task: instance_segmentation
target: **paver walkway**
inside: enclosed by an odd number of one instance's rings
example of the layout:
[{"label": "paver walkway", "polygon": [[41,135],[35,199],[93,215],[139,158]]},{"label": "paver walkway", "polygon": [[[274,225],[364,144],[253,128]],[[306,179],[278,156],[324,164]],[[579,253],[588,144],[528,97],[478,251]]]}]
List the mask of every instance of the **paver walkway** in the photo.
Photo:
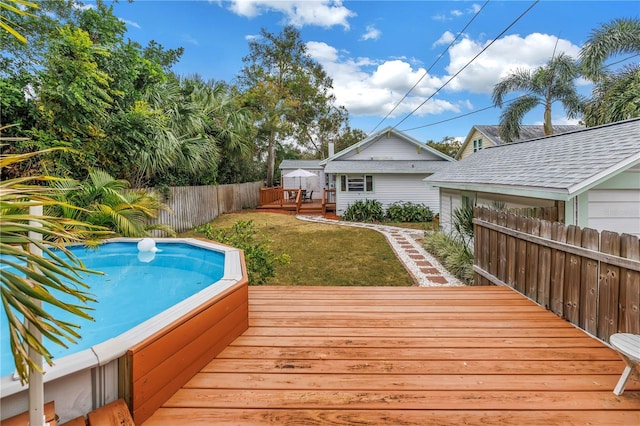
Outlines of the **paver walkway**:
[{"label": "paver walkway", "polygon": [[337,225],[373,229],[383,234],[396,254],[418,286],[424,287],[443,286],[463,286],[461,282],[453,276],[430,254],[424,248],[422,242],[424,235],[424,231],[420,230],[368,223],[350,222],[324,218],[319,216],[296,215],[299,220]]}]

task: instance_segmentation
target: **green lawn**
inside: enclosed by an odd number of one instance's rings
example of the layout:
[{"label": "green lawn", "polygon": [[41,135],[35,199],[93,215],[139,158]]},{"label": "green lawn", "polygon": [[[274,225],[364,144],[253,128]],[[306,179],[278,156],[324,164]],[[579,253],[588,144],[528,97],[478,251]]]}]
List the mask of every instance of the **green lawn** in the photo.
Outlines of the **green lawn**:
[{"label": "green lawn", "polygon": [[[303,285],[314,286],[323,285],[346,286],[410,286],[415,284],[392,250],[383,235],[373,230],[300,221],[291,215],[272,213],[243,212],[222,215],[211,224],[216,227],[225,228],[240,220],[252,220],[256,229],[271,241],[270,248],[277,253],[287,253],[292,261],[286,265],[279,265],[276,270],[276,277],[270,280],[269,285]],[[187,232],[180,236],[201,236],[193,232]]]}]

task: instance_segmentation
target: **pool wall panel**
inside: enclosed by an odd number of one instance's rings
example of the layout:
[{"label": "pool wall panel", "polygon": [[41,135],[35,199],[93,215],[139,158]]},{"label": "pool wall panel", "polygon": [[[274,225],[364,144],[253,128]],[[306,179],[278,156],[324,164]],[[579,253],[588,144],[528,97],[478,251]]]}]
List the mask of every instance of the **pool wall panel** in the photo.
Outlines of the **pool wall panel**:
[{"label": "pool wall panel", "polygon": [[130,387],[126,396],[136,424],[142,424],[157,409],[230,343],[248,328],[248,282],[246,278],[189,314],[130,349],[127,354],[127,363],[130,367]]}]

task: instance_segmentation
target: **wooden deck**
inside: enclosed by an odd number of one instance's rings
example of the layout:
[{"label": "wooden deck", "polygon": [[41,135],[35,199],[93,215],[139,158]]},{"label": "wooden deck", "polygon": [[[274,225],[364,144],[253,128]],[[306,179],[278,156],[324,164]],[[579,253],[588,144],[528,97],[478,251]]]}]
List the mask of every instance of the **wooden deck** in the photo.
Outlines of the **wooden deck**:
[{"label": "wooden deck", "polygon": [[623,396],[615,396],[612,391],[625,365],[615,351],[507,287],[417,288],[251,287],[249,294],[249,328],[174,395],[143,425],[254,425],[258,424],[301,425],[339,424],[406,425],[494,424],[507,425],[625,425],[640,424],[640,383],[631,379]]},{"label": "wooden deck", "polygon": [[[279,201],[276,201],[259,205],[257,210],[277,211],[275,210],[287,211],[295,213],[297,209],[297,205],[295,201],[287,200],[283,200]],[[300,214],[322,214],[323,210],[322,200],[313,199],[315,200],[306,201],[300,204],[299,211]]]}]

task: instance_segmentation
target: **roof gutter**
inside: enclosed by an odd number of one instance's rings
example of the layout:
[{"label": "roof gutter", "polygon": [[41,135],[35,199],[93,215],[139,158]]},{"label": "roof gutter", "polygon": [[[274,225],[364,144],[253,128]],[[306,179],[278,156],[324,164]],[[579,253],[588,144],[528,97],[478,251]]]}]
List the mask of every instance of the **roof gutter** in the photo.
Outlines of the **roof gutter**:
[{"label": "roof gutter", "polygon": [[428,185],[445,189],[455,189],[463,191],[490,193],[495,193],[505,195],[554,200],[559,201],[568,201],[576,195],[571,194],[565,189],[553,189],[537,187],[530,187],[502,185],[479,184],[460,182],[454,182],[432,181],[427,178],[424,180]]}]

